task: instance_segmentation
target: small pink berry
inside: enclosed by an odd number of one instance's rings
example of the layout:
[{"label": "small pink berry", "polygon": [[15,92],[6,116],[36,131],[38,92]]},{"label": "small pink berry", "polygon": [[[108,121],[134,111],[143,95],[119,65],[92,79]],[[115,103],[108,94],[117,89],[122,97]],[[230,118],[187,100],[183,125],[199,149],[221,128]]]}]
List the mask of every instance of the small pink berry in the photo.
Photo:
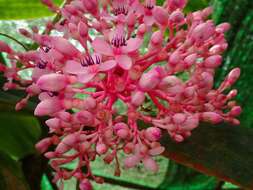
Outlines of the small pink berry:
[{"label": "small pink berry", "polygon": [[149,127],[149,128],[145,130],[145,136],[148,140],[153,141],[158,141],[161,137],[162,133],[161,135],[161,130],[159,128],[153,127]]},{"label": "small pink berry", "polygon": [[153,172],[158,172],[159,168],[156,162],[150,157],[147,157],[142,160],[145,167],[147,169]]}]

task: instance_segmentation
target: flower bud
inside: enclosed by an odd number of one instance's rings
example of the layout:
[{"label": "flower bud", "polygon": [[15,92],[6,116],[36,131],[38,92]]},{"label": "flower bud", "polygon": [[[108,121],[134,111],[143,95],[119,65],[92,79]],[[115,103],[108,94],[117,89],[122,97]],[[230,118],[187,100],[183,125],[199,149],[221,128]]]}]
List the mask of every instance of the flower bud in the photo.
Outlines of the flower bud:
[{"label": "flower bud", "polygon": [[163,33],[159,30],[155,32],[154,32],[151,37],[151,40],[150,41],[153,46],[158,46],[162,45],[163,39]]},{"label": "flower bud", "polygon": [[57,118],[54,118],[46,120],[46,122],[45,122],[48,127],[50,128],[50,132],[54,132],[54,131],[59,129],[60,127],[60,120]]},{"label": "flower bud", "polygon": [[70,150],[75,143],[76,143],[77,139],[76,134],[71,134],[69,135],[68,135],[64,138],[63,139],[58,145],[55,150],[55,152],[57,152],[59,154],[63,154]]},{"label": "flower bud", "polygon": [[240,68],[233,68],[235,69],[231,70],[227,78],[227,82],[228,81],[230,85],[234,84],[238,79],[240,75],[241,71],[240,73]]},{"label": "flower bud", "polygon": [[165,148],[161,146],[157,146],[159,147],[155,147],[149,150],[149,154],[152,156],[154,156],[162,154],[165,150]]},{"label": "flower bud", "polygon": [[219,25],[216,27],[216,32],[223,33],[227,32],[231,27],[229,23],[223,23]]},{"label": "flower bud", "polygon": [[183,22],[184,20],[184,15],[182,11],[178,10],[177,10],[173,12],[172,12],[169,17],[169,21],[174,24],[179,24]]},{"label": "flower bud", "polygon": [[229,113],[229,115],[230,115],[234,117],[236,117],[240,115],[242,111],[241,107],[240,106],[236,106],[234,107],[233,107]]},{"label": "flower bud", "polygon": [[88,28],[86,24],[84,22],[80,21],[78,25],[78,29],[79,35],[83,38],[87,37],[88,35]]},{"label": "flower bud", "polygon": [[191,38],[194,42],[201,43],[207,40],[214,34],[215,30],[214,24],[211,22],[205,22],[207,23],[202,23],[196,26],[193,30],[191,34]]},{"label": "flower bud", "polygon": [[149,128],[145,130],[145,137],[150,141],[158,141],[161,137],[161,130],[159,128],[153,127],[149,127]]},{"label": "flower bud", "polygon": [[63,111],[56,113],[55,116],[56,117],[65,122],[70,122],[71,118],[72,120],[72,116],[69,112]]},{"label": "flower bud", "polygon": [[207,69],[208,68],[214,69],[215,68],[219,66],[220,66],[220,65],[222,61],[222,56],[218,55],[214,55],[209,57],[205,60],[204,65]]},{"label": "flower bud", "polygon": [[205,112],[201,114],[201,117],[203,121],[211,122],[213,124],[217,124],[223,121],[223,119],[221,115],[217,113],[213,112]]},{"label": "flower bud", "polygon": [[42,153],[46,152],[50,145],[52,144],[51,139],[52,138],[47,137],[49,138],[46,138],[38,142],[35,146],[37,150],[41,153]]},{"label": "flower bud", "polygon": [[159,6],[156,6],[153,11],[154,18],[158,24],[159,24],[165,27],[166,25],[167,27],[168,22],[168,18],[169,16],[167,11],[163,8]]},{"label": "flower bud", "polygon": [[141,91],[136,91],[132,93],[131,98],[131,102],[134,106],[138,107],[138,106],[142,105],[145,99],[145,93]]},{"label": "flower bud", "polygon": [[146,30],[146,25],[145,24],[141,24],[138,29],[137,34],[138,37],[142,38],[146,32],[147,28]]},{"label": "flower bud", "polygon": [[104,143],[97,143],[96,148],[96,152],[100,155],[105,154],[107,152],[108,148]]},{"label": "flower bud", "polygon": [[51,41],[52,46],[61,53],[70,57],[75,57],[79,55],[80,53],[78,49],[70,43],[67,39],[59,37],[51,37],[50,41]]},{"label": "flower bud", "polygon": [[27,105],[28,100],[29,99],[25,98],[23,99],[16,104],[15,109],[17,111],[21,110],[22,109]]},{"label": "flower bud", "polygon": [[89,112],[84,110],[84,111],[77,112],[74,116],[74,121],[77,123],[81,123],[82,125],[86,125],[88,126],[93,124],[94,122],[94,116]]},{"label": "flower bud", "polygon": [[55,157],[56,157],[57,154],[54,152],[48,152],[44,154],[46,158],[51,159]]},{"label": "flower bud", "polygon": [[120,123],[116,123],[113,127],[114,130],[117,131],[121,129],[129,129],[128,125],[122,122],[118,122]]},{"label": "flower bud", "polygon": [[19,31],[20,34],[28,38],[31,38],[32,36],[32,34],[27,30],[23,28],[20,28]]},{"label": "flower bud", "polygon": [[96,14],[98,10],[98,4],[97,0],[83,0],[83,4],[87,10],[88,11],[92,14]]},{"label": "flower bud", "polygon": [[179,143],[184,141],[184,137],[183,136],[179,134],[174,134],[176,135],[172,135],[174,136],[172,137],[175,141]]},{"label": "flower bud", "polygon": [[59,100],[55,98],[48,98],[50,99],[46,99],[40,102],[35,109],[34,114],[37,116],[43,116],[50,115],[54,113],[58,112],[63,109],[63,107],[60,100]]},{"label": "flower bud", "polygon": [[91,146],[91,143],[87,141],[81,143],[79,148],[81,153],[85,153],[88,152]]},{"label": "flower bud", "polygon": [[147,169],[153,172],[158,172],[159,168],[156,162],[150,157],[147,157],[142,160],[145,167]]},{"label": "flower bud", "polygon": [[12,49],[5,43],[6,42],[0,41],[0,52],[5,52],[10,54],[11,52],[12,54]]},{"label": "flower bud", "polygon": [[160,77],[158,72],[154,69],[149,71],[148,72],[143,74],[140,79],[139,81],[139,85],[142,90],[145,91],[149,91],[153,89],[158,85],[160,81]]},{"label": "flower bud", "polygon": [[190,131],[197,127],[198,127],[199,123],[199,119],[197,115],[192,115],[194,116],[189,115],[191,116],[187,116],[186,120],[184,122],[181,127],[181,129],[188,130]]},{"label": "flower bud", "polygon": [[92,185],[88,179],[84,179],[80,182],[79,186],[80,190],[93,190],[93,189]]},{"label": "flower bud", "polygon": [[185,122],[186,119],[186,115],[182,113],[176,113],[172,118],[174,123],[177,124],[183,124],[181,123]]},{"label": "flower bud", "polygon": [[164,78],[163,78],[159,84],[159,88],[163,90],[165,90],[169,88],[177,85],[181,85],[182,83],[182,81],[178,78],[175,76],[168,76]]},{"label": "flower bud", "polygon": [[179,64],[182,59],[182,58],[181,54],[177,51],[176,51],[172,53],[169,58],[169,64],[174,66],[178,64]]},{"label": "flower bud", "polygon": [[114,128],[113,126],[115,132],[117,136],[123,139],[126,139],[129,135],[129,129],[127,125],[125,123],[121,122],[116,124],[115,123]]},{"label": "flower bud", "polygon": [[103,158],[105,159],[103,159],[105,163],[109,164],[114,160],[115,156],[115,152],[113,152],[108,154]]},{"label": "flower bud", "polygon": [[124,153],[129,154],[133,152],[134,148],[134,144],[131,142],[130,142],[125,145],[123,151],[124,149]]},{"label": "flower bud", "polygon": [[96,176],[94,179],[96,183],[100,184],[104,183],[104,179],[101,177]]},{"label": "flower bud", "polygon": [[26,92],[34,96],[35,95],[39,94],[41,91],[38,85],[34,83],[33,84],[27,87]]},{"label": "flower bud", "polygon": [[128,157],[124,160],[124,164],[126,168],[132,168],[136,166],[140,161],[140,157],[136,155],[133,155]]},{"label": "flower bud", "polygon": [[41,76],[37,82],[37,86],[38,85],[40,89],[48,91],[55,92],[62,90],[68,85],[68,81],[66,76],[65,75],[53,73],[54,74],[49,74]]},{"label": "flower bud", "polygon": [[129,137],[129,129],[121,129],[119,130],[118,130],[116,134],[118,134],[116,135],[122,139],[127,139],[125,138]]}]

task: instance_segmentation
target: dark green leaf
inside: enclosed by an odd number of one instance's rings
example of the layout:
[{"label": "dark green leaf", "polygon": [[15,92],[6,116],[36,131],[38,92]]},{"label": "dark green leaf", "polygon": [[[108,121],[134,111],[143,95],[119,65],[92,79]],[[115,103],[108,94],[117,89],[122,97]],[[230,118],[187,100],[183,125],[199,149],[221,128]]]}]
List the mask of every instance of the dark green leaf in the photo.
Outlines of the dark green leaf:
[{"label": "dark green leaf", "polygon": [[170,160],[168,166],[166,175],[165,175],[163,183],[159,186],[159,189],[164,190],[204,190],[202,189],[208,190],[214,190],[218,183],[216,179],[214,177],[210,177],[202,174],[184,166],[179,164],[176,164],[174,161]]},{"label": "dark green leaf", "polygon": [[209,4],[210,0],[188,0],[188,3],[185,9],[186,12],[191,12],[200,10],[206,8]]},{"label": "dark green leaf", "polygon": [[174,143],[168,136],[163,139],[162,143],[166,148],[165,156],[176,161],[177,162],[189,167],[195,169],[208,175],[214,176],[222,180],[231,182],[248,189],[253,189],[253,148],[251,145],[253,142],[253,129],[245,127],[239,127],[222,124],[215,126],[207,124],[203,124],[193,131],[193,135],[184,142],[182,143]]},{"label": "dark green leaf", "polygon": [[253,42],[252,38],[253,34],[253,11],[252,13],[253,5],[253,0],[238,0],[233,1],[223,0],[215,0],[215,18],[217,22],[229,21],[232,25],[232,29],[228,34],[229,45],[229,49],[224,57],[223,67],[218,71],[216,79],[218,84],[223,80],[225,76],[232,68],[237,67],[241,67],[241,76],[237,84],[232,87],[238,89],[238,96],[237,100],[242,107],[243,108],[243,112],[240,119],[242,126],[252,127],[253,121],[253,98],[252,94],[253,90],[253,80],[252,76],[253,70]]},{"label": "dark green leaf", "polygon": [[0,112],[0,119],[1,123],[0,128],[0,151],[2,151],[16,158],[21,158],[28,154],[32,153],[35,151],[34,144],[36,143],[40,136],[41,131],[40,128],[39,122],[33,117],[28,115],[20,114],[16,114],[12,112]]},{"label": "dark green leaf", "polygon": [[7,155],[2,153],[0,153],[0,189],[3,190],[29,190],[29,188],[26,182],[22,172],[20,164],[16,161],[12,159]]}]

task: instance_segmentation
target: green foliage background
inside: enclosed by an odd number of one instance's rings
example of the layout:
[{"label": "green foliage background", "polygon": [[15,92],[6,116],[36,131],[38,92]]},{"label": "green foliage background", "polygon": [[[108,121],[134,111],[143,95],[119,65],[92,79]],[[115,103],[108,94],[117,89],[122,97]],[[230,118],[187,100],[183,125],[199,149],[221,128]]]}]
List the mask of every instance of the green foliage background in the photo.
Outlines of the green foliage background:
[{"label": "green foliage background", "polygon": [[[47,161],[37,154],[34,148],[34,143],[42,136],[46,133],[45,127],[39,120],[32,116],[32,111],[33,103],[31,102],[27,109],[20,113],[14,113],[14,106],[19,97],[22,97],[22,93],[13,91],[9,92],[0,91],[0,189],[11,190],[38,190],[39,188],[43,190],[53,190],[54,186],[50,183],[51,176],[48,174]],[[239,91],[239,96],[238,100],[243,107],[244,111],[241,117],[242,126],[251,127],[253,120],[253,96],[251,95],[253,88],[253,80],[252,76],[253,70],[253,0],[189,0],[189,4],[186,8],[186,12],[194,11],[210,5],[214,6],[214,18],[217,23],[227,21],[232,24],[232,30],[226,35],[230,46],[224,57],[224,63],[221,69],[217,73],[217,84],[219,84],[231,68],[238,66],[242,68],[242,76],[236,87]],[[221,182],[214,178],[199,173],[183,166],[179,165],[168,159],[160,156],[158,159],[161,168],[158,174],[154,174],[147,172],[142,166],[127,171],[123,171],[122,177],[118,178],[113,176],[113,167],[105,167],[100,160],[93,163],[95,174],[106,178],[110,182],[103,185],[98,185],[94,184],[95,189],[111,190],[128,189],[132,185],[140,189],[183,190],[197,190],[234,189],[238,188],[230,184]],[[51,19],[52,14],[37,0],[0,0],[0,33],[8,34],[26,44],[32,43],[23,38],[17,33],[17,29],[21,27],[30,27],[37,24],[41,31],[46,20]],[[13,47],[18,50],[24,49],[12,41],[0,36],[0,39],[8,42]],[[75,189],[76,182],[72,180],[66,183],[65,190],[70,190]],[[4,54],[0,54],[0,58],[1,62],[7,62]],[[162,4],[164,0],[157,0],[158,4]],[[61,4],[63,0],[57,0],[56,3]],[[0,84],[3,84],[3,78],[1,77]]]}]

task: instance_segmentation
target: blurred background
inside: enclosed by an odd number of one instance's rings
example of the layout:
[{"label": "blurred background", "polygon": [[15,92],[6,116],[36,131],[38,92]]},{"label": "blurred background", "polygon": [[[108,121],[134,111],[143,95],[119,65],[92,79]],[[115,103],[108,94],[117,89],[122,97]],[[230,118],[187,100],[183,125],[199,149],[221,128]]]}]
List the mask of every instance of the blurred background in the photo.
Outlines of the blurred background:
[{"label": "blurred background", "polygon": [[[17,113],[14,111],[15,103],[23,94],[19,92],[5,92],[1,90],[0,93],[0,190],[56,190],[56,186],[49,181],[52,179],[52,173],[45,159],[36,153],[34,145],[41,137],[46,135],[46,128],[41,121],[33,117],[32,112],[33,102],[31,102],[26,110]],[[218,85],[231,68],[239,66],[242,70],[242,75],[235,87],[239,90],[238,102],[243,108],[243,113],[240,118],[243,126],[250,127],[253,121],[253,98],[252,94],[253,90],[253,15],[253,0],[188,0],[189,2],[185,10],[187,12],[195,11],[210,6],[214,6],[214,11],[213,18],[217,24],[223,22],[231,22],[232,28],[227,35],[227,39],[229,43],[229,47],[224,56],[223,66],[218,70],[216,78],[216,85]],[[98,159],[92,165],[95,175],[101,176],[105,178],[105,183],[101,185],[94,184],[94,190],[118,190],[135,189],[152,190],[156,189],[161,190],[210,190],[233,189],[241,189],[229,183],[221,181],[213,177],[206,176],[176,163],[163,157],[158,157],[157,160],[160,164],[160,169],[158,173],[153,174],[144,169],[141,165],[134,169],[122,170],[122,177],[113,177],[114,167],[109,166],[104,166],[103,161]],[[24,51],[23,47],[15,41],[17,40],[29,47],[32,43],[23,37],[17,32],[19,28],[30,28],[37,25],[42,32],[46,22],[54,17],[46,8],[42,6],[39,0],[0,0],[0,40],[7,42],[16,50]],[[65,185],[65,190],[76,190],[76,182],[73,180],[68,180]],[[0,62],[8,64],[5,54],[0,54]],[[3,76],[0,76],[0,86],[4,83]],[[56,4],[61,4],[63,0],[55,0]],[[164,0],[157,0],[158,4],[162,4]],[[24,77],[28,73],[23,73]],[[67,167],[73,167],[69,164]]]}]

